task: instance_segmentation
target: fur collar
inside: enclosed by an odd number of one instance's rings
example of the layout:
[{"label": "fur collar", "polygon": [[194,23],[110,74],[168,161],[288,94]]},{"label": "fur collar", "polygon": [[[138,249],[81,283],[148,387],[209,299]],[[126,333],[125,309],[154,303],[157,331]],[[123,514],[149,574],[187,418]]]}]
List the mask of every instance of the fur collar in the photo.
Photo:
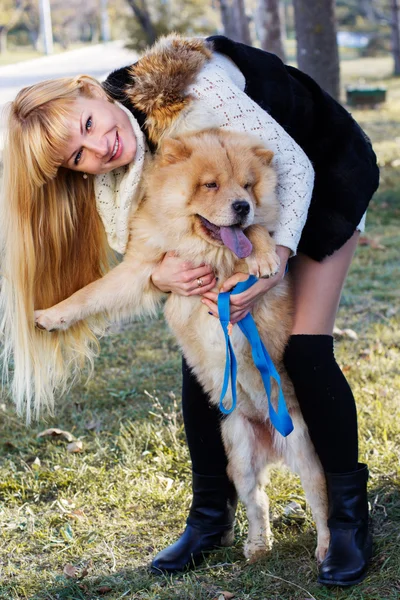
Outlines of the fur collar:
[{"label": "fur collar", "polygon": [[189,110],[192,98],[185,91],[189,85],[193,83],[202,67],[212,56],[212,44],[200,38],[187,39],[173,34],[162,38],[136,63],[130,67],[130,81],[124,89],[126,96],[135,109],[145,114],[145,126],[151,143],[157,146],[163,137],[175,128],[177,120]]}]

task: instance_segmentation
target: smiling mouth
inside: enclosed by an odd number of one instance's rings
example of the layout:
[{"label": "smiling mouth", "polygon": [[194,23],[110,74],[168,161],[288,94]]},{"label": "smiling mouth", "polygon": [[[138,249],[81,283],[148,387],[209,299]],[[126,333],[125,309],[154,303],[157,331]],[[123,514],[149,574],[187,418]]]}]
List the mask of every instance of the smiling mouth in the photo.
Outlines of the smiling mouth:
[{"label": "smiling mouth", "polygon": [[122,141],[119,136],[118,132],[116,132],[116,136],[114,145],[111,156],[108,162],[110,162],[116,159],[121,155],[122,151]]},{"label": "smiling mouth", "polygon": [[250,241],[246,236],[241,228],[236,224],[229,226],[217,226],[216,224],[212,223],[200,215],[196,215],[199,217],[204,232],[212,239],[221,243],[227,247],[239,258],[247,258],[251,253],[252,249],[252,245]]}]

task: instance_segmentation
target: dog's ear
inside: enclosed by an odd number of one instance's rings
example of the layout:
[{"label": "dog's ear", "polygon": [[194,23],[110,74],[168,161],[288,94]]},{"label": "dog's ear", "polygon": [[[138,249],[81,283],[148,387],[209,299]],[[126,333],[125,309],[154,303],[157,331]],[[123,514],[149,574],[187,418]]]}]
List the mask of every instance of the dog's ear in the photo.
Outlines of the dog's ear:
[{"label": "dog's ear", "polygon": [[261,160],[264,164],[266,166],[270,165],[271,162],[274,155],[275,154],[271,151],[261,147],[257,147],[254,151],[255,155],[261,159]]},{"label": "dog's ear", "polygon": [[191,150],[186,146],[184,142],[178,139],[170,138],[166,138],[162,143],[159,150],[160,154],[161,164],[162,166],[176,163],[189,158],[191,154]]}]

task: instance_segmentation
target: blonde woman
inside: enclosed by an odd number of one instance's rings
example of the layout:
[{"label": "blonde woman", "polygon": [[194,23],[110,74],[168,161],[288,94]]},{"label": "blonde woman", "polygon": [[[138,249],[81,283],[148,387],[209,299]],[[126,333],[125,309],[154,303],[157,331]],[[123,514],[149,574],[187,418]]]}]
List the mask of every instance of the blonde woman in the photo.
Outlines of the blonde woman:
[{"label": "blonde woman", "polygon": [[[343,283],[353,255],[367,205],[379,182],[376,160],[368,139],[349,114],[304,73],[285,65],[273,55],[216,36],[205,41],[170,37],[162,40],[133,66],[112,73],[101,87],[94,79],[84,76],[41,83],[21,91],[10,108],[7,146],[4,153],[4,188],[2,196],[2,270],[1,309],[5,364],[14,359],[12,390],[19,411],[26,410],[28,421],[33,407],[36,417],[43,406],[52,407],[53,392],[65,389],[79,369],[83,356],[92,361],[98,324],[80,322],[67,331],[49,335],[34,328],[34,310],[50,307],[101,275],[110,267],[111,248],[123,254],[127,243],[127,220],[137,205],[142,169],[149,151],[153,151],[164,136],[214,126],[254,133],[274,152],[281,212],[275,238],[281,262],[280,273],[268,280],[261,280],[245,293],[233,297],[231,311],[233,323],[249,312],[256,300],[283,277],[289,256],[294,280],[295,304],[294,326],[284,359],[327,479],[331,538],[328,555],[320,567],[319,581],[324,584],[352,585],[364,578],[371,552],[366,487],[369,470],[358,462],[356,409],[352,393],[334,358],[332,331]],[[159,553],[152,563],[153,571],[175,572],[197,563],[205,552],[232,542],[236,493],[226,474],[226,459],[219,430],[220,417],[185,363],[183,367],[183,415],[193,466],[193,500],[184,534],[175,544]],[[163,291],[200,296],[212,314],[217,315],[214,275],[207,265],[194,266],[168,254],[152,274],[152,283]],[[225,290],[233,286],[243,275],[237,274],[224,284]]]}]

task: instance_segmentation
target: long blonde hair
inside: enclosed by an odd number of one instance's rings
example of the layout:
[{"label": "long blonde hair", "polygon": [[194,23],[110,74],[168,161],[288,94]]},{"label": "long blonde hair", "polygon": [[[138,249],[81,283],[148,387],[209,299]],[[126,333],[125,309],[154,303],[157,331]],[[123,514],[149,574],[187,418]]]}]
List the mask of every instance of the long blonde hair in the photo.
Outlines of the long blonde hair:
[{"label": "long blonde hair", "polygon": [[110,254],[103,226],[96,209],[93,180],[61,167],[69,133],[69,126],[74,103],[79,95],[93,96],[93,86],[100,89],[100,84],[88,75],[42,82],[21,90],[11,105],[3,157],[4,161],[3,187],[1,195],[1,258],[0,325],[3,365],[3,381],[8,380],[9,366],[12,365],[11,390],[18,412],[25,412],[28,423],[33,413],[36,419],[44,406],[52,411],[55,391],[63,393],[81,368],[86,357],[91,362],[97,349],[96,336],[87,323],[78,323],[68,331],[48,333],[36,329],[34,323],[34,310],[48,308],[104,274],[110,265]]}]

